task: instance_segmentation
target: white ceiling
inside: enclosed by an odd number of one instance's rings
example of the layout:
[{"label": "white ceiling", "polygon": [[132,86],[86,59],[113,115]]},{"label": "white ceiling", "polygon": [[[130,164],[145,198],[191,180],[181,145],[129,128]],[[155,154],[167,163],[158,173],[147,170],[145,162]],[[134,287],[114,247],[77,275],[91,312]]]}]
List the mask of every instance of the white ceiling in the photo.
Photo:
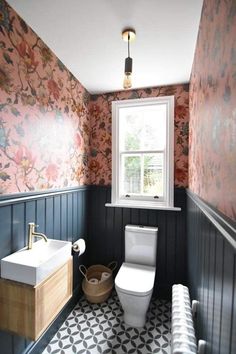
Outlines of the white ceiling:
[{"label": "white ceiling", "polygon": [[137,36],[135,42],[131,43],[131,55],[133,59],[133,88],[138,88],[189,82],[202,6],[202,0],[65,0],[6,0],[45,42],[83,85],[92,93],[103,93],[122,89],[124,66],[124,61],[127,54],[127,43],[122,40],[121,33],[123,28],[129,26],[135,28]]}]

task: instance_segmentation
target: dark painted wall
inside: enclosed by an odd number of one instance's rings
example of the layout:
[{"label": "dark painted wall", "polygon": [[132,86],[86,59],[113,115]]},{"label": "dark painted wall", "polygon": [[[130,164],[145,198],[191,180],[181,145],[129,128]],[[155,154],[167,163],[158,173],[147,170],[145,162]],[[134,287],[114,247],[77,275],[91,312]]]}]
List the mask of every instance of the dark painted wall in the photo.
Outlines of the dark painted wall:
[{"label": "dark painted wall", "polygon": [[199,312],[197,318],[197,338],[207,340],[207,353],[216,354],[232,354],[236,353],[236,303],[235,299],[236,291],[236,283],[235,279],[236,273],[236,251],[201,210],[193,200],[189,196],[187,200],[188,210],[187,214],[188,234],[188,280],[191,294],[191,298],[200,301]]},{"label": "dark painted wall", "polygon": [[[88,196],[89,190],[85,188],[74,190],[64,194],[60,194],[56,195],[52,193],[50,196],[39,198],[36,195],[34,200],[19,201],[14,203],[9,202],[7,205],[1,206],[2,197],[0,201],[0,259],[25,246],[27,242],[27,226],[28,222],[36,222],[39,226],[38,230],[45,233],[50,238],[73,241],[81,237],[86,239],[88,234],[87,225],[88,203]],[[21,354],[26,348],[31,346],[31,343],[24,338],[4,332],[0,332],[0,354]],[[86,254],[80,257],[74,256],[74,294],[81,283],[81,278],[78,269],[79,263],[86,263]]]},{"label": "dark painted wall", "polygon": [[[76,190],[69,190],[65,193],[52,193],[48,196],[41,194],[34,194],[34,199],[29,199],[29,194],[26,194],[26,200],[17,199],[14,203],[0,197],[0,259],[25,246],[27,242],[27,223],[33,221],[39,224],[39,231],[44,232],[50,238],[74,241],[81,237],[85,238],[87,245],[87,251],[83,257],[74,257],[74,293],[81,284],[81,276],[78,270],[79,264],[93,264],[98,263],[107,264],[113,260],[117,260],[120,266],[124,259],[124,228],[126,224],[139,224],[159,227],[157,254],[157,273],[155,285],[155,293],[160,297],[170,297],[172,283],[186,283],[186,251],[185,190],[175,189],[175,205],[182,208],[182,212],[113,208],[105,207],[105,203],[110,201],[111,187],[91,187],[82,187]],[[0,353],[9,354],[21,354],[25,350],[30,348],[32,344],[24,338],[0,331]]]},{"label": "dark painted wall", "polygon": [[175,205],[181,207],[183,211],[169,211],[147,210],[124,208],[119,208],[105,207],[105,203],[111,201],[111,187],[92,186],[89,199],[89,233],[88,246],[90,250],[89,255],[89,261],[91,264],[96,263],[102,263],[106,264],[113,260],[117,260],[120,266],[124,259],[124,229],[126,224],[135,224],[151,226],[158,226],[157,265],[155,288],[155,293],[160,297],[167,298],[171,296],[171,285],[175,283],[186,283],[186,250],[185,189],[175,189]]}]

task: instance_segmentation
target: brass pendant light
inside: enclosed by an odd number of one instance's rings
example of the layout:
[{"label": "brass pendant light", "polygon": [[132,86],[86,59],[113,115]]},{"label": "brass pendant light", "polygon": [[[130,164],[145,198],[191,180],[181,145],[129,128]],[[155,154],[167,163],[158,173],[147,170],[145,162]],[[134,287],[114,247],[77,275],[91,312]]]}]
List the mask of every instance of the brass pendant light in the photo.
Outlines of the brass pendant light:
[{"label": "brass pendant light", "polygon": [[128,89],[132,87],[132,79],[131,81],[132,73],[132,59],[130,56],[130,42],[135,40],[136,34],[134,30],[130,28],[126,28],[122,33],[122,36],[123,40],[128,42],[128,56],[125,60],[125,65],[124,76],[123,87],[124,89]]}]

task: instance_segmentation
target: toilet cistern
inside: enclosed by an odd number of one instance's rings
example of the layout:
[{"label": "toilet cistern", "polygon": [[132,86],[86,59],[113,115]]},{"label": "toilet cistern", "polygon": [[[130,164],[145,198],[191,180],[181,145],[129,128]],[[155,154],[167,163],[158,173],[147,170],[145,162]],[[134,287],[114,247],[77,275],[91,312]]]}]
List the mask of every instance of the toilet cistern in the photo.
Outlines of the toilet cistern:
[{"label": "toilet cistern", "polygon": [[33,243],[33,238],[35,237],[39,237],[44,239],[46,243],[48,241],[47,236],[45,234],[37,232],[35,232],[35,228],[39,226],[32,222],[31,222],[29,223],[28,224],[28,249],[32,249]]}]

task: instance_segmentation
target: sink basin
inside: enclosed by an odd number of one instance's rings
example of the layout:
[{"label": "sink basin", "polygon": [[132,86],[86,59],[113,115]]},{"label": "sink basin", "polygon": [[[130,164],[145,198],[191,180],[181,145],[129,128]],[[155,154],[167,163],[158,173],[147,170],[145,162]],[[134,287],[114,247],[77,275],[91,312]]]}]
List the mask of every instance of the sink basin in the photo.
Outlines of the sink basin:
[{"label": "sink basin", "polygon": [[59,267],[65,263],[71,256],[71,249],[72,245],[71,242],[58,240],[48,239],[48,243],[42,240],[33,243],[33,248],[30,250],[24,248],[2,259],[1,260],[1,277],[7,279],[16,281],[35,286],[45,279]]}]

